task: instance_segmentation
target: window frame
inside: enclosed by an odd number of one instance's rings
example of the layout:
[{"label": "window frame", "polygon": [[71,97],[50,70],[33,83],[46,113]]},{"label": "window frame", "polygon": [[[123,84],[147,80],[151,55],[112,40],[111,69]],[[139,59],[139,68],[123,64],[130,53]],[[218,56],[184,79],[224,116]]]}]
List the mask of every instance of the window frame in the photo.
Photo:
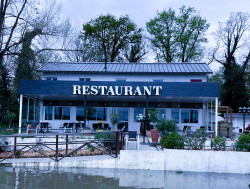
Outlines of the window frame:
[{"label": "window frame", "polygon": [[[68,120],[66,121],[71,120],[70,114],[71,110],[72,109],[68,106],[53,106],[53,120]],[[58,108],[62,108],[62,117],[63,115],[63,108],[69,108],[69,119],[55,119],[55,109]]]},{"label": "window frame", "polygon": [[[191,124],[189,123],[194,124],[200,123],[199,122],[199,110],[197,109],[180,109],[180,120],[181,122],[179,123],[185,124],[186,123]],[[182,122],[182,111],[188,111],[188,122]],[[192,120],[191,115],[191,111],[196,111],[197,113],[197,122],[191,122],[191,118]]]}]

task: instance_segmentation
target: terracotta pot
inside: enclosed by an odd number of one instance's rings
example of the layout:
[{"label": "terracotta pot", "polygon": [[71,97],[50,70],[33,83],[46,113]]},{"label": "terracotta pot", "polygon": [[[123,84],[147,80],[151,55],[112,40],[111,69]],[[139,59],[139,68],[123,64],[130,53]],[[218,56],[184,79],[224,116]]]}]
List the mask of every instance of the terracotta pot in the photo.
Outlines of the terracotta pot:
[{"label": "terracotta pot", "polygon": [[151,131],[152,143],[158,143],[159,135],[159,131],[156,129],[151,129]]}]

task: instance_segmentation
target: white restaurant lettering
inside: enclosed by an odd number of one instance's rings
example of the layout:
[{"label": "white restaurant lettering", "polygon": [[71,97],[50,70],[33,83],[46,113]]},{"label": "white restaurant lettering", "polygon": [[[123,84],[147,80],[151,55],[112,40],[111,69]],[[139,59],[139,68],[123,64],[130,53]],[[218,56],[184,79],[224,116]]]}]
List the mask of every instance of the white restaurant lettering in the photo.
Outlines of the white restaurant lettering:
[{"label": "white restaurant lettering", "polygon": [[151,96],[153,91],[154,92],[153,95],[159,96],[160,90],[162,90],[162,86],[142,86],[141,88],[138,86],[135,87],[131,86],[98,86],[92,85],[94,86],[84,85],[73,85],[73,94],[76,95],[109,95],[113,96],[117,95],[134,96],[139,95],[137,96],[147,95]]}]

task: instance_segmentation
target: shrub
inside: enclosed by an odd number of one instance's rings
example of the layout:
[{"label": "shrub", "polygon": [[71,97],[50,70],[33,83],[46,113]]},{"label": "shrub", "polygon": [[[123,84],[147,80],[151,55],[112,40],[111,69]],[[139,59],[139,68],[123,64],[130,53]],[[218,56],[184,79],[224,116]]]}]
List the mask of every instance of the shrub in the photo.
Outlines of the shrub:
[{"label": "shrub", "polygon": [[226,142],[226,138],[220,137],[221,136],[217,136],[211,140],[211,149],[222,150],[222,149],[225,150]]},{"label": "shrub", "polygon": [[[115,140],[116,138],[116,134],[114,133],[105,132],[103,133],[99,133],[95,135],[95,139],[99,140],[103,140],[105,141],[106,139],[106,142],[103,142],[103,146],[104,146],[112,150],[115,150],[116,144]],[[110,141],[111,140],[113,141]]]},{"label": "shrub", "polygon": [[167,133],[161,138],[160,142],[162,147],[170,149],[183,149],[184,147],[184,142],[182,136],[181,137],[178,133],[174,132],[170,134],[168,133]]},{"label": "shrub", "polygon": [[195,132],[191,133],[188,132],[188,131],[184,133],[184,141],[186,146],[190,149],[198,150],[199,149],[203,149],[203,148],[205,144],[206,138],[206,134],[204,129],[197,129]]},{"label": "shrub", "polygon": [[239,137],[237,143],[236,141],[236,146],[235,146],[237,151],[248,151],[249,153],[250,149],[250,133],[246,134],[243,134]]},{"label": "shrub", "polygon": [[167,119],[163,118],[159,120],[156,126],[156,127],[159,131],[159,133],[160,131],[162,136],[163,134],[163,137],[166,133],[173,132],[177,132],[178,129],[176,124],[174,120],[170,119],[171,120],[165,120]]}]

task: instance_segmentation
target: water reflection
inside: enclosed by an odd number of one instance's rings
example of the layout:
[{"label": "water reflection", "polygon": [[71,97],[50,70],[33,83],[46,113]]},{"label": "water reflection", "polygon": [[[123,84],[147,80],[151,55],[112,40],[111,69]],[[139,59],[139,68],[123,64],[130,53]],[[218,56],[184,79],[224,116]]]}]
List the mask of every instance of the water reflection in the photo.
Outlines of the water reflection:
[{"label": "water reflection", "polygon": [[221,189],[225,188],[230,189],[236,189],[247,188],[250,183],[250,175],[228,174],[203,173],[179,172],[154,171],[144,170],[125,170],[103,169],[72,168],[46,168],[46,167],[34,169],[0,167],[0,189],[21,188],[34,188],[38,189],[49,188],[71,189],[78,188],[82,188],[86,189],[91,188],[111,189],[116,188],[148,188],[187,189],[195,188],[200,189]]}]

